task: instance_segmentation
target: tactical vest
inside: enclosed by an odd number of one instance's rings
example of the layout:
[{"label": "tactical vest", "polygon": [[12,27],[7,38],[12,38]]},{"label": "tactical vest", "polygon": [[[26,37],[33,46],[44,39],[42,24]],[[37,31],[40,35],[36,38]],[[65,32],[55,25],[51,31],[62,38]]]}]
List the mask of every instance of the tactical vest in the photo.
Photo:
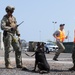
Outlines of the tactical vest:
[{"label": "tactical vest", "polygon": [[63,30],[64,31],[59,30],[60,34],[61,35],[57,36],[59,40],[60,38],[60,40],[62,43],[65,39],[65,31]]},{"label": "tactical vest", "polygon": [[15,27],[16,25],[16,20],[14,16],[10,17],[9,17],[6,15],[5,17],[7,18],[6,22],[6,26]]},{"label": "tactical vest", "polygon": [[[10,17],[8,17],[7,15],[3,16],[7,19],[5,20],[6,22],[6,26],[13,27],[17,26],[16,25],[16,20],[14,16]],[[4,31],[3,34],[5,36],[7,36],[7,31]],[[15,31],[11,32],[11,33],[15,34]]]}]

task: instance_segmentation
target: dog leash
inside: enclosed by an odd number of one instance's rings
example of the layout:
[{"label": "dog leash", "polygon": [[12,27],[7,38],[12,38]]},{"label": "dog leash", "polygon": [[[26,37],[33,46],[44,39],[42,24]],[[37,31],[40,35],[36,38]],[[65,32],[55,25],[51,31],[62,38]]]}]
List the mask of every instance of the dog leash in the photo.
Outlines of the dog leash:
[{"label": "dog leash", "polygon": [[25,52],[25,56],[26,55],[30,57],[30,55]]},{"label": "dog leash", "polygon": [[25,55],[31,57],[32,57],[36,54],[35,53],[30,56],[29,54],[25,52]]}]

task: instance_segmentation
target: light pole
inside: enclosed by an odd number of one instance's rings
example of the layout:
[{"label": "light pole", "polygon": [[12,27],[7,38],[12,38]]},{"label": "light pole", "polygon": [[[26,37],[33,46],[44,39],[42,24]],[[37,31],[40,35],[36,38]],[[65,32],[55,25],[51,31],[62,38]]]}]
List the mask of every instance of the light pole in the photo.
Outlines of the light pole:
[{"label": "light pole", "polygon": [[[55,24],[58,22],[54,21],[52,22],[54,25],[54,30],[52,31],[55,31]],[[54,37],[54,41],[55,43],[55,39]]]},{"label": "light pole", "polygon": [[68,35],[67,33],[68,41],[69,43],[69,29],[68,31]]},{"label": "light pole", "polygon": [[55,30],[55,24],[58,22],[54,21],[52,22],[54,25],[54,32]]}]

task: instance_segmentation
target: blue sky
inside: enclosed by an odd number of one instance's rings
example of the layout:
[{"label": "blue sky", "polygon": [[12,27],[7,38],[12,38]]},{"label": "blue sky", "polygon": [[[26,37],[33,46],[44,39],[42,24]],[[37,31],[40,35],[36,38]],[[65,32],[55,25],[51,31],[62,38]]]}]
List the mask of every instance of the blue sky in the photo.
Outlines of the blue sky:
[{"label": "blue sky", "polygon": [[[0,0],[0,10],[1,8],[0,15],[0,20],[2,19],[3,15],[5,15],[6,14],[5,9],[5,8],[7,5],[11,5],[15,7],[15,10],[13,14],[16,17],[18,25],[21,21],[24,21],[24,23],[19,26],[19,30],[21,34],[21,39],[25,39],[27,41],[45,41],[49,40],[53,41],[54,39],[54,37],[52,35],[55,30],[59,29],[59,25],[62,23],[66,24],[65,25],[65,30],[67,35],[69,30],[69,37],[66,41],[65,39],[66,43],[67,41],[71,41],[72,43],[74,35],[75,23],[75,0]],[[57,24],[52,23],[53,21],[58,23],[55,23]]]}]

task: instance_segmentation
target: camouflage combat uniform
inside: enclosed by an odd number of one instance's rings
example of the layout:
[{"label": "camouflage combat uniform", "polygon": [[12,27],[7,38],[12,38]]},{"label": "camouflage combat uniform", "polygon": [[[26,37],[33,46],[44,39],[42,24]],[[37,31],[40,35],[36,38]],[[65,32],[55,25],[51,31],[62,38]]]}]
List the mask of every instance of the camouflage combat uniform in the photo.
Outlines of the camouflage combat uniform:
[{"label": "camouflage combat uniform", "polygon": [[4,15],[3,19],[1,21],[1,28],[3,31],[3,39],[5,50],[5,66],[8,66],[10,64],[10,60],[9,55],[11,51],[11,44],[15,52],[16,64],[16,66],[22,65],[22,62],[21,51],[18,39],[17,39],[16,35],[20,34],[19,33],[18,29],[14,30],[11,30],[12,27],[16,26],[16,22],[17,24],[16,19],[12,14],[12,17],[8,17],[7,13],[6,15]]},{"label": "camouflage combat uniform", "polygon": [[75,42],[74,45],[72,55],[73,63],[75,67]]},{"label": "camouflage combat uniform", "polygon": [[73,46],[72,57],[73,67],[69,68],[70,71],[74,70],[75,72],[75,42]]}]

